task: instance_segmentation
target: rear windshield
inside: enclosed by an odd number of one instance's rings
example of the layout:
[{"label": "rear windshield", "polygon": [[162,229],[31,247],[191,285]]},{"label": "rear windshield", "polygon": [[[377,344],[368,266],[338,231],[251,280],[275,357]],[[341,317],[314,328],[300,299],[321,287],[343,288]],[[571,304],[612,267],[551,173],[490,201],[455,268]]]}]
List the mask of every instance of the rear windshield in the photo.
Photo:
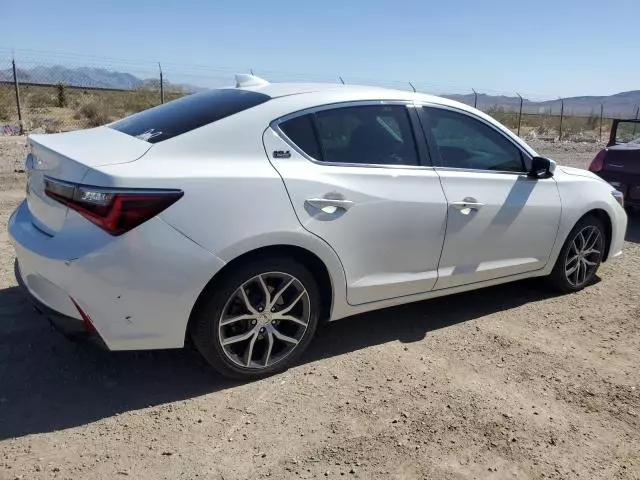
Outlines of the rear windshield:
[{"label": "rear windshield", "polygon": [[108,126],[119,131],[151,143],[157,143],[171,138],[266,102],[270,97],[260,93],[250,91],[234,89],[217,89],[187,96],[133,115],[113,123]]}]

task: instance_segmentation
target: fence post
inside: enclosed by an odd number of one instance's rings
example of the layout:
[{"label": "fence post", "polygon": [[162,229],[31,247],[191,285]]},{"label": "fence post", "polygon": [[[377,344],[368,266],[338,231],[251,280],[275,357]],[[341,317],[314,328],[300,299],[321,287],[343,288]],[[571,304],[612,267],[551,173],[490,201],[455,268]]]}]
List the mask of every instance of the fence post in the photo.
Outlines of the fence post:
[{"label": "fence post", "polygon": [[518,92],[517,95],[519,98],[520,99],[519,112],[518,124],[517,135],[520,136],[521,128],[521,124],[523,105],[523,99],[522,97]]},{"label": "fence post", "polygon": [[562,138],[562,127],[563,123],[564,105],[564,101],[561,97],[561,109],[560,116],[559,135],[559,139],[561,142]]},{"label": "fence post", "polygon": [[600,119],[599,138],[601,142],[602,140],[602,136],[603,118],[603,104],[601,104],[600,107]]},{"label": "fence post", "polygon": [[22,117],[21,106],[19,91],[19,86],[16,69],[15,59],[12,59],[12,65],[14,85],[16,101],[16,105],[17,109],[19,124],[19,132],[21,135],[24,134],[24,126]]},{"label": "fence post", "polygon": [[472,87],[472,90],[474,94],[474,108],[477,108],[477,99],[478,95],[476,91]]},{"label": "fence post", "polygon": [[164,104],[164,91],[163,74],[161,66],[161,65],[158,61],[159,71],[159,78],[160,84],[159,82],[160,90],[160,96],[161,104]]}]

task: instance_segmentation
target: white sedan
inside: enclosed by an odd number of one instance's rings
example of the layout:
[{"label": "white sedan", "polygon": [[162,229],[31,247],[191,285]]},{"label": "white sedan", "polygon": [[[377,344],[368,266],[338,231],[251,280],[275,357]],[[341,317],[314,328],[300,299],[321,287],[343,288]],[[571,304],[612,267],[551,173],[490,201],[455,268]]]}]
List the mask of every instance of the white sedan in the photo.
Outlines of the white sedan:
[{"label": "white sedan", "polygon": [[240,75],[235,88],[218,89],[186,97],[92,130],[29,137],[27,198],[12,215],[8,229],[17,254],[16,276],[38,308],[66,335],[92,337],[111,350],[180,348],[189,336],[210,364],[225,375],[250,379],[271,374],[290,366],[309,344],[320,321],[340,319],[358,313],[533,277],[546,277],[563,292],[578,291],[592,282],[600,263],[620,254],[627,222],[620,192],[588,171],[555,166],[490,117],[463,104],[428,95],[360,86],[269,83],[254,76]]}]

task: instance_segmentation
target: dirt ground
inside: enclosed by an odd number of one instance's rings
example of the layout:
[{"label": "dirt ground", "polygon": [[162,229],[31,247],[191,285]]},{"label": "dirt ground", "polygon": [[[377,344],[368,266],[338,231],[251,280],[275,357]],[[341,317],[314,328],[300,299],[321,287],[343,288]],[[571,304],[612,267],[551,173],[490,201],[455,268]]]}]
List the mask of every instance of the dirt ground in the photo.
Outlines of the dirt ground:
[{"label": "dirt ground", "polygon": [[[13,253],[5,233],[8,216],[24,195],[22,174],[13,172],[15,164],[19,169],[25,152],[23,139],[0,137],[0,479],[232,479],[265,478],[455,479],[545,478],[568,479],[640,479],[640,218],[632,219],[623,256],[602,266],[598,283],[575,295],[554,296],[533,280],[375,312],[333,323],[322,330],[298,366],[266,380],[240,384],[219,377],[191,350],[112,354],[66,341],[29,307],[12,277]],[[598,145],[537,143],[533,147],[563,164],[585,167],[597,150]]]}]

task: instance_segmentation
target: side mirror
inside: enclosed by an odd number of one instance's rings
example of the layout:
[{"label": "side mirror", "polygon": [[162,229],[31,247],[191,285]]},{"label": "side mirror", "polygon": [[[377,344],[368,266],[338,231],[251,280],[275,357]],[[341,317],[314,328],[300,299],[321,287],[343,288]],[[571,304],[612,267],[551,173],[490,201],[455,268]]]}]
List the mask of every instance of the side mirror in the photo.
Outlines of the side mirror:
[{"label": "side mirror", "polygon": [[553,176],[555,170],[556,164],[554,161],[544,157],[533,157],[531,163],[531,167],[528,173],[528,177],[538,179],[549,178]]}]

